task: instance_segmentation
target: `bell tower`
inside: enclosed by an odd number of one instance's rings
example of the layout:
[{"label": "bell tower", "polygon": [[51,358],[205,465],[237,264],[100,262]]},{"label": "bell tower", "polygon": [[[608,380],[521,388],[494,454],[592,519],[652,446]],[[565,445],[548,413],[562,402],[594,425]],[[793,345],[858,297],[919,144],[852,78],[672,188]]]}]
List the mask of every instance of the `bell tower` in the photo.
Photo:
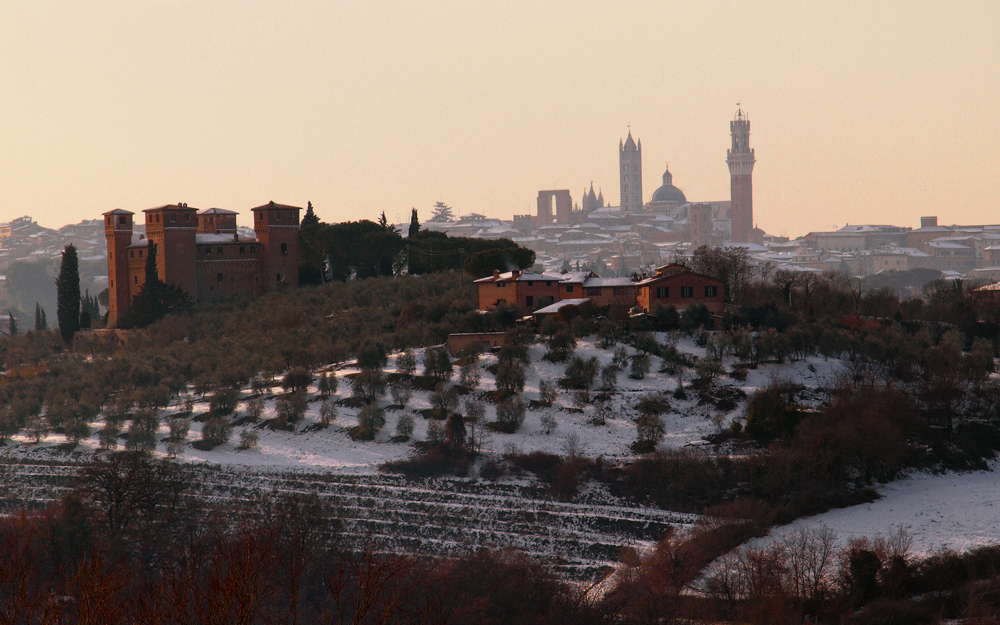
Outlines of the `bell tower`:
[{"label": "bell tower", "polygon": [[109,310],[107,322],[107,328],[115,328],[119,319],[127,312],[131,303],[128,267],[128,261],[126,249],[131,243],[133,228],[133,212],[117,209],[103,214],[105,221],[105,229],[108,259],[108,276]]},{"label": "bell tower", "polygon": [[629,131],[628,137],[623,144],[620,140],[619,148],[620,164],[620,208],[622,212],[639,212],[643,207],[642,180],[642,163],[641,140],[636,144]]},{"label": "bell tower", "polygon": [[752,173],[755,162],[754,150],[749,146],[750,121],[739,105],[734,120],[730,122],[732,144],[731,149],[727,150],[727,162],[731,176],[731,238],[733,242],[743,243],[752,241],[750,235],[754,226],[753,209]]}]

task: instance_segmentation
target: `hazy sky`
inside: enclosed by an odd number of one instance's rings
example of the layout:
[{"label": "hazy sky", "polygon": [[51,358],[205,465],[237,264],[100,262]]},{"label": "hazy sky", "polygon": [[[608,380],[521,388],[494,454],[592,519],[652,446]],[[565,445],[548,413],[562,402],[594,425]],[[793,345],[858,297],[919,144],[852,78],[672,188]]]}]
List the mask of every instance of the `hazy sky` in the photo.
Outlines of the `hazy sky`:
[{"label": "hazy sky", "polygon": [[617,147],[629,124],[644,146],[644,199],[658,187],[665,162],[690,201],[729,199],[728,123],[740,100],[752,122],[756,222],[768,232],[790,235],[852,223],[878,222],[917,226],[920,215],[937,214],[943,223],[1000,222],[1000,2],[697,1],[603,2],[494,2],[425,0],[409,2],[186,1],[10,0],[0,4],[0,220],[28,214],[52,228],[118,207],[134,211],[172,202],[237,210],[249,225],[249,208],[272,200],[304,206],[310,199],[325,222],[374,218],[384,209],[390,220],[407,220],[411,206],[428,218],[434,201],[502,218],[532,211],[538,189],[570,188],[575,202],[591,179],[615,205],[619,197]]}]

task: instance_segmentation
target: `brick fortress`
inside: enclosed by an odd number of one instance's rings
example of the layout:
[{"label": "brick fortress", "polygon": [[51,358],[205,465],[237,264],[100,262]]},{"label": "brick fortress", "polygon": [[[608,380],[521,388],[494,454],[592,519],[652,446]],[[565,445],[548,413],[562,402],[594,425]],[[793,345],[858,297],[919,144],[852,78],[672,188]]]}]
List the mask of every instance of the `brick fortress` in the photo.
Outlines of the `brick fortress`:
[{"label": "brick fortress", "polygon": [[246,293],[261,294],[281,288],[297,286],[299,257],[298,242],[300,208],[271,202],[252,209],[256,238],[242,237],[237,233],[236,212],[217,208],[200,211],[183,203],[162,206],[144,210],[146,234],[134,238],[132,212],[119,209],[104,213],[104,224],[107,241],[109,294],[108,328],[115,328],[145,283],[145,266],[150,246],[155,246],[158,276],[163,282],[181,287],[197,303]]}]

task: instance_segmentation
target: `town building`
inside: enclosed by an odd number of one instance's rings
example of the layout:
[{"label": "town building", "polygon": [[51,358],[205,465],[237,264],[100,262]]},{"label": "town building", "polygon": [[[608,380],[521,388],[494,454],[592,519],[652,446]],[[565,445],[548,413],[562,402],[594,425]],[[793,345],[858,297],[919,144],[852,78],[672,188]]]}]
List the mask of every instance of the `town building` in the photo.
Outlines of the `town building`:
[{"label": "town building", "polygon": [[680,264],[673,263],[657,268],[655,275],[641,280],[634,285],[637,291],[637,304],[644,312],[652,313],[659,307],[667,308],[672,306],[680,312],[695,304],[704,304],[712,315],[721,317],[725,311],[724,284],[716,279],[696,272]]},{"label": "town building", "polygon": [[751,242],[751,231],[754,227],[753,216],[753,204],[752,173],[755,162],[755,152],[749,145],[750,125],[748,116],[738,107],[734,120],[730,122],[732,146],[727,152],[727,162],[731,177],[731,234],[733,242]]},{"label": "town building", "polygon": [[144,210],[145,235],[134,236],[133,212],[117,209],[103,214],[107,249],[109,301],[108,327],[113,328],[122,319],[145,284],[145,267],[151,251],[155,251],[157,274],[162,282],[179,287],[196,302],[226,298],[241,294],[261,294],[298,284],[298,240],[300,208],[271,202],[253,209],[255,238],[242,236],[237,232],[236,212],[215,208],[200,212],[183,202]]}]

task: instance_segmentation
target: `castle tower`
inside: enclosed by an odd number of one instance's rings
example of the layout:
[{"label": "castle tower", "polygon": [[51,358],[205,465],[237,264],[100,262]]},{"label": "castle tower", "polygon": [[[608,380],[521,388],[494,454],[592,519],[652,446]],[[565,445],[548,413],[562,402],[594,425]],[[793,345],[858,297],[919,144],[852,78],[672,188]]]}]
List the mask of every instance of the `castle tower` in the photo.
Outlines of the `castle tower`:
[{"label": "castle tower", "polygon": [[643,206],[642,181],[642,165],[641,140],[636,144],[630,133],[624,143],[620,142],[619,148],[620,166],[620,207],[622,212],[633,212],[640,211]]},{"label": "castle tower", "polygon": [[131,303],[129,282],[128,261],[126,249],[131,243],[133,228],[133,212],[117,209],[103,214],[105,219],[105,231],[107,244],[108,268],[109,309],[107,327],[112,328],[116,327],[119,319],[126,313]]},{"label": "castle tower", "polygon": [[750,124],[749,119],[739,107],[734,119],[730,124],[731,129],[732,147],[727,152],[727,162],[731,176],[731,238],[733,242],[751,242],[750,231],[754,228],[753,207],[752,173],[755,162],[754,150],[749,147]]},{"label": "castle tower", "polygon": [[180,287],[185,292],[191,294],[197,293],[197,281],[195,268],[196,254],[196,236],[198,228],[197,209],[188,207],[186,203],[179,203],[144,210],[146,222],[146,236],[149,240],[149,245],[157,245],[157,272],[162,282]]},{"label": "castle tower", "polygon": [[264,284],[263,291],[267,292],[280,288],[298,285],[299,252],[298,248],[299,218],[301,208],[278,204],[272,202],[252,209],[254,217],[254,228],[257,240],[263,246]]}]

